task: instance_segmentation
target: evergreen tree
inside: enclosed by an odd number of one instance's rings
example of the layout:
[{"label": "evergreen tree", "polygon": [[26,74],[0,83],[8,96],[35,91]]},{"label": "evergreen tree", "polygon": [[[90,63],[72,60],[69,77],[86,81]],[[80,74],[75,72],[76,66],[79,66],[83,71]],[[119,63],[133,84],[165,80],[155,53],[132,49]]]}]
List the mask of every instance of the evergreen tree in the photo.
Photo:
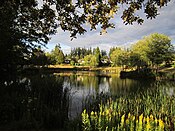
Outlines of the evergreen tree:
[{"label": "evergreen tree", "polygon": [[94,50],[94,54],[96,58],[97,64],[97,66],[101,66],[101,55],[99,47],[98,47]]},{"label": "evergreen tree", "polygon": [[59,44],[55,46],[54,50],[51,51],[51,57],[54,65],[55,64],[60,64],[64,62],[64,55]]}]

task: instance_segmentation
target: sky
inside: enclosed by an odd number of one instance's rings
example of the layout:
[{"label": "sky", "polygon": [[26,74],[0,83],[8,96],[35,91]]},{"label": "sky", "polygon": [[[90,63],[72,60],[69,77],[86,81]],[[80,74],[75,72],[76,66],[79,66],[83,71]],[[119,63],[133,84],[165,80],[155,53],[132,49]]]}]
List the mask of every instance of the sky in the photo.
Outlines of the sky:
[{"label": "sky", "polygon": [[[90,31],[90,27],[84,35],[78,35],[76,39],[73,39],[71,42],[70,34],[69,32],[65,32],[58,28],[58,32],[56,35],[52,36],[50,41],[47,46],[49,48],[45,50],[47,51],[51,51],[55,46],[55,45],[59,43],[64,53],[69,53],[71,49],[72,48],[79,47],[83,47],[87,48],[91,47],[94,48],[98,46],[101,50],[105,50],[108,52],[111,47],[124,47],[126,48],[143,38],[143,37],[153,33],[159,33],[164,34],[168,36],[172,39],[172,44],[175,44],[175,1],[173,0],[167,4],[169,5],[159,9],[158,13],[160,13],[161,14],[156,17],[156,19],[152,19],[152,20],[144,18],[144,23],[141,25],[136,24],[136,23],[132,25],[125,25],[121,19],[120,17],[121,17],[122,8],[121,7],[116,17],[112,20],[116,25],[117,26],[113,29],[107,29],[107,33],[102,35],[100,35],[101,28],[96,28],[98,29],[94,31]],[[139,15],[144,17],[143,11],[139,11],[138,13]],[[89,27],[91,26],[86,25]]]}]

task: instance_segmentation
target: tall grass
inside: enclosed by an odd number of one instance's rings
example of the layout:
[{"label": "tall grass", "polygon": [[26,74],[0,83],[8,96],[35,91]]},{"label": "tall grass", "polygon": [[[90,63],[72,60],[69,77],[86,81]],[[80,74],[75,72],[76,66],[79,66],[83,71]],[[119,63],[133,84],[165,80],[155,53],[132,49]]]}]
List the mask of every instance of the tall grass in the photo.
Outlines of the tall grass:
[{"label": "tall grass", "polygon": [[84,110],[82,113],[82,129],[85,130],[109,130],[107,131],[116,130],[122,131],[127,130],[135,130],[139,131],[146,130],[175,130],[174,125],[175,127],[175,98],[173,94],[173,88],[169,87],[168,88],[166,84],[166,88],[161,86],[162,85],[157,85],[157,88],[148,90],[143,93],[133,94],[129,96],[124,96],[116,98],[115,100],[109,99],[107,103],[101,103],[99,106],[99,110]]},{"label": "tall grass", "polygon": [[50,129],[48,130],[55,129],[62,129],[65,125],[68,120],[69,100],[69,90],[63,87],[63,78],[57,78],[53,76],[40,75],[38,76],[32,76],[29,80],[28,78],[9,80],[11,81],[0,81],[0,130],[39,130]]}]

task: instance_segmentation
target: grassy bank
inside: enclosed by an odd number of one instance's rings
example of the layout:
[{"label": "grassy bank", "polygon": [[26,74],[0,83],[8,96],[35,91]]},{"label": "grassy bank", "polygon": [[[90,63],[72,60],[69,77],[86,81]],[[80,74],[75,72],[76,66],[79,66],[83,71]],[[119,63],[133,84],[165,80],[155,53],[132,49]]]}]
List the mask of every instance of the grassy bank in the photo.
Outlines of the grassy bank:
[{"label": "grassy bank", "polygon": [[81,71],[96,72],[98,74],[119,74],[121,70],[121,67],[98,67],[82,66],[73,66],[69,65],[65,64],[67,65],[61,64],[63,65],[49,65],[44,67],[40,66],[26,66],[21,72],[25,74],[26,72],[26,74],[35,73],[33,74],[38,73],[71,73],[69,72],[78,73],[76,72]]},{"label": "grassy bank", "polygon": [[78,66],[64,65],[49,65],[48,68],[53,69],[51,68],[60,69],[70,69],[75,70],[73,69],[81,70],[96,71],[105,71],[103,72],[107,71],[112,72],[117,72],[121,71],[121,67],[99,67],[85,66]]}]

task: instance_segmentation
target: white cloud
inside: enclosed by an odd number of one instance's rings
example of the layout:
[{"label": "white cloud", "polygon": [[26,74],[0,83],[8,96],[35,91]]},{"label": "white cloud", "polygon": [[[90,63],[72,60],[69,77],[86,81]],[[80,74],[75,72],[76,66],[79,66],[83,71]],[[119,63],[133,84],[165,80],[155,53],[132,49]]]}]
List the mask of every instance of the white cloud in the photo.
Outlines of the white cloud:
[{"label": "white cloud", "polygon": [[103,35],[100,35],[100,31],[99,27],[96,31],[88,31],[82,36],[78,36],[78,38],[71,41],[70,35],[69,32],[65,32],[60,29],[58,29],[58,33],[54,36],[52,38],[48,45],[49,48],[58,43],[62,43],[63,48],[62,49],[66,51],[66,52],[72,48],[77,47],[97,47],[97,46],[108,51],[112,46],[126,46],[140,39],[144,36],[148,35],[155,32],[160,33],[162,33],[171,37],[173,42],[175,42],[175,9],[175,2],[171,1],[172,2],[167,5],[169,6],[164,7],[159,10],[160,15],[155,19],[149,20],[145,19],[144,23],[141,25],[136,24],[132,25],[127,25],[127,26],[123,24],[121,18],[117,17],[117,18],[113,20],[117,24],[115,29],[107,29],[108,33]]}]

